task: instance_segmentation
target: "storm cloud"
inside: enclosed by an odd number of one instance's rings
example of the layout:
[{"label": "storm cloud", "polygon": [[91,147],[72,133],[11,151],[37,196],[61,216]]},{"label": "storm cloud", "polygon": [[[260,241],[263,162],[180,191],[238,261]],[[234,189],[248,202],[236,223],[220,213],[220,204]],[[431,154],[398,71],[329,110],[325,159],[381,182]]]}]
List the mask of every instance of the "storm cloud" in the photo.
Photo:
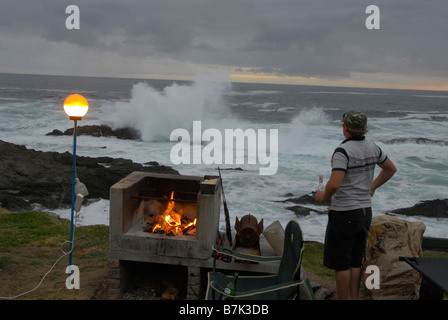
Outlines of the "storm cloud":
[{"label": "storm cloud", "polygon": [[[446,36],[448,9],[446,0],[411,1],[407,0],[380,0],[369,2],[354,0],[331,1],[327,0],[153,0],[119,0],[71,1],[41,0],[37,1],[11,0],[0,0],[0,72],[20,71],[26,68],[51,72],[52,68],[68,73],[74,68],[102,74],[106,68],[108,73],[151,73],[156,69],[157,73],[190,73],[201,67],[230,69],[236,71],[297,77],[348,78],[354,73],[372,74],[391,73],[406,76],[446,77],[448,44]],[[375,3],[380,9],[381,30],[369,30],[365,27],[366,7]],[[66,7],[72,3],[80,8],[80,30],[69,30],[65,27]]]}]

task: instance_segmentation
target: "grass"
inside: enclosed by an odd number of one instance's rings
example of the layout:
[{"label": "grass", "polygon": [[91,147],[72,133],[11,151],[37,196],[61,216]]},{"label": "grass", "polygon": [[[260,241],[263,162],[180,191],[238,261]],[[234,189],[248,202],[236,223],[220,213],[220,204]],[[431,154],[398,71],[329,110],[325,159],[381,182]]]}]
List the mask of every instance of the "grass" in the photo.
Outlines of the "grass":
[{"label": "grass", "polygon": [[[303,265],[305,270],[309,270],[321,277],[328,280],[334,280],[334,271],[331,270],[323,266],[323,244],[315,242],[305,243],[305,249],[303,255]],[[425,250],[423,253],[423,257],[429,258],[444,259],[448,259],[448,252],[440,251],[436,251]]]},{"label": "grass", "polygon": [[52,238],[53,238],[64,233],[69,225],[67,221],[52,217],[44,213],[34,212],[20,212],[18,213],[0,215],[1,234],[0,235],[0,252],[9,252],[12,248],[23,247],[34,243],[37,244],[42,244],[43,241],[50,245]]},{"label": "grass", "polygon": [[[0,213],[0,297],[11,297],[34,288],[57,260],[69,250],[69,243],[63,243],[69,240],[70,230],[70,221],[51,216],[41,212],[30,211],[14,213]],[[64,256],[56,265],[43,282],[41,286],[32,293],[21,297],[20,299],[50,300],[55,299],[106,299],[106,291],[108,247],[108,227],[101,225],[75,227],[74,249],[72,255],[72,264],[79,266],[81,277],[81,290],[68,290],[65,286],[65,281],[67,277],[65,270],[68,265],[68,255]]]},{"label": "grass", "polygon": [[[306,242],[305,245],[305,249],[303,255],[302,262],[303,266],[309,277],[311,281],[316,281],[317,283],[321,283],[324,287],[326,286],[334,291],[335,291],[335,278],[334,271],[323,266],[323,249],[324,245],[322,243],[312,242]],[[448,259],[448,252],[441,251],[423,250],[423,257],[429,258],[444,259]],[[365,294],[363,285],[361,282],[360,287],[360,298],[365,300],[365,297],[361,296]],[[444,300],[448,300],[448,295],[444,293]]]},{"label": "grass", "polygon": [[316,242],[305,242],[305,248],[303,254],[302,263],[305,270],[311,272],[316,275],[324,279],[329,280],[334,280],[334,271],[323,266],[323,244]]},{"label": "grass", "polygon": [[[69,244],[63,245],[69,239],[70,221],[51,216],[45,213],[32,211],[13,213],[0,211],[0,297],[10,297],[34,288],[48,271],[59,257],[63,255],[62,249],[67,252]],[[72,263],[80,268],[81,289],[77,290],[68,290],[65,285],[67,277],[65,270],[68,265],[68,255],[61,259],[43,282],[41,286],[32,293],[21,297],[20,299],[47,300],[60,299],[108,299],[107,293],[108,255],[109,227],[102,225],[76,227],[75,232],[75,241],[72,259]],[[323,266],[323,243],[306,242],[303,257],[303,265],[311,280],[320,283],[323,287],[334,286],[334,272]],[[448,252],[424,251],[424,257],[448,259]]]}]

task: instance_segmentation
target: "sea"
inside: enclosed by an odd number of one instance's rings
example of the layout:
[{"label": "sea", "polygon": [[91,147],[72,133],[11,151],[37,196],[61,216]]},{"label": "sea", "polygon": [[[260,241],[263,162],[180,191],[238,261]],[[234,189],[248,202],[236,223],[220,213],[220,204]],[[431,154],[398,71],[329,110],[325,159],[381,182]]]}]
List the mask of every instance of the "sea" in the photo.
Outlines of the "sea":
[{"label": "sea", "polygon": [[[74,93],[82,94],[89,101],[89,112],[77,125],[94,125],[107,124],[114,128],[133,127],[141,133],[142,140],[126,140],[109,137],[80,136],[77,140],[77,155],[93,157],[105,156],[130,159],[143,164],[152,161],[173,167],[182,174],[198,176],[217,175],[220,167],[232,229],[236,217],[252,214],[266,227],[278,220],[284,228],[289,220],[296,219],[300,223],[305,240],[323,242],[328,215],[312,212],[308,216],[298,217],[287,208],[294,205],[283,200],[308,194],[316,189],[320,175],[326,183],[331,173],[330,158],[335,148],[344,140],[341,124],[342,113],[351,110],[361,110],[367,114],[369,131],[367,137],[375,142],[397,166],[398,171],[390,181],[377,190],[372,199],[373,216],[383,215],[395,209],[410,207],[421,201],[448,198],[448,92],[407,90],[242,83],[231,82],[228,75],[198,75],[191,81],[36,75],[0,74],[0,139],[40,151],[73,152],[73,138],[69,136],[46,136],[55,129],[63,131],[73,127],[73,123],[63,111],[63,102],[67,96]],[[173,151],[180,147],[193,149],[194,123],[200,123],[200,130],[217,133],[213,141],[222,143],[222,161],[207,162],[203,156],[189,161],[179,162],[174,159]],[[76,225],[109,224],[109,201],[105,199],[88,199],[79,212]],[[448,218],[410,217],[397,216],[410,222],[421,221],[426,225],[425,236],[447,238]],[[250,141],[242,147],[225,140],[225,130],[254,131],[258,149]],[[70,219],[70,208],[47,209],[35,208]],[[190,145],[187,140],[169,139],[177,128],[191,135]],[[272,166],[277,161],[275,174],[262,175],[260,168],[267,168],[266,158],[269,154]],[[261,151],[261,142],[266,142],[265,157],[255,156],[249,150]],[[220,229],[225,230],[225,214],[222,206],[220,218]],[[210,142],[203,138],[198,149],[204,151]],[[235,157],[226,158],[227,153]],[[313,209],[323,209],[309,205]]]}]

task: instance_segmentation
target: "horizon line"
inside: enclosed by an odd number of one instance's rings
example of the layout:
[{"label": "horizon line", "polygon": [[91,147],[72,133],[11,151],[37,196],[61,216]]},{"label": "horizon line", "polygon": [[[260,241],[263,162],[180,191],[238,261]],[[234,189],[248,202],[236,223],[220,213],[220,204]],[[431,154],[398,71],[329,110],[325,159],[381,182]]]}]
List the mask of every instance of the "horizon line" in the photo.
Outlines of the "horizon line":
[{"label": "horizon line", "polygon": [[[230,73],[229,77],[232,83],[242,83],[261,84],[307,86],[325,87],[346,88],[371,89],[390,90],[405,90],[432,91],[443,92],[448,91],[448,85],[439,87],[431,86],[416,86],[394,85],[387,86],[378,84],[370,85],[363,82],[355,82],[352,80],[327,80],[314,77],[285,76],[267,75],[255,75]],[[27,75],[36,76],[54,76],[100,78],[123,79],[160,80],[173,81],[194,81],[195,76],[169,75],[162,75],[158,74],[148,75],[135,75],[130,74],[120,75],[93,75],[42,73],[16,72],[4,72],[0,71],[0,74]],[[315,81],[315,83],[303,83],[303,81]]]}]

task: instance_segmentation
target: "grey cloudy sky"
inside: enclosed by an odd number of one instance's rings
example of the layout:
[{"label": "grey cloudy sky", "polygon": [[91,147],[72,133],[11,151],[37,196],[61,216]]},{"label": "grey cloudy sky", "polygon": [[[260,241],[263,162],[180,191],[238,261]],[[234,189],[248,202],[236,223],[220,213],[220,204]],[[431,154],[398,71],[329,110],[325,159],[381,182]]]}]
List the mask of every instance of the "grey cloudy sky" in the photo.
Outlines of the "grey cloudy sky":
[{"label": "grey cloudy sky", "polygon": [[[448,0],[337,0],[82,0],[0,0],[0,72],[129,77],[157,77],[176,78],[191,77],[200,73],[229,72],[234,80],[265,81],[284,83],[346,85],[440,89],[448,90]],[[68,30],[65,26],[67,5],[76,4],[80,10],[80,30]],[[380,10],[380,30],[368,30],[365,26],[367,5],[376,4]]]}]

